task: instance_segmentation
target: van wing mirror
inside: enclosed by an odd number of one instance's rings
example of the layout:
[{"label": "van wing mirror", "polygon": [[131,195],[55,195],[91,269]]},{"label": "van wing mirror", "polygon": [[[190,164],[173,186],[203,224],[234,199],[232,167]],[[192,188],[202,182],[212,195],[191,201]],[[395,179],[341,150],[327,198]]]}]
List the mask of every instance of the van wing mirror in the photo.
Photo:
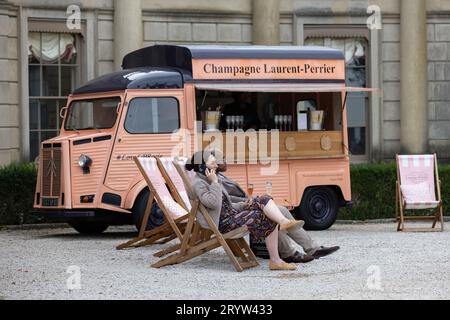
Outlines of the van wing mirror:
[{"label": "van wing mirror", "polygon": [[59,114],[60,118],[63,118],[64,119],[66,115],[68,107],[66,106],[62,108],[61,107]]}]

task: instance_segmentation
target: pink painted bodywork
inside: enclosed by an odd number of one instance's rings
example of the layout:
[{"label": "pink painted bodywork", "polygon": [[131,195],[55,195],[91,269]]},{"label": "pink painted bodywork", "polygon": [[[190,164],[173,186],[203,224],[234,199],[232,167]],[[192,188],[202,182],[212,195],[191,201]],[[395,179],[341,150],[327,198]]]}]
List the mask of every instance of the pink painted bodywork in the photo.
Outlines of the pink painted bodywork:
[{"label": "pink painted bodywork", "polygon": [[[124,92],[103,93],[69,96],[68,106],[72,100],[120,96],[122,100],[115,125],[112,129],[92,130],[85,130],[77,132],[67,131],[62,128],[59,136],[44,142],[61,142],[63,150],[62,159],[62,191],[65,195],[65,205],[51,208],[52,209],[105,209],[129,214],[138,195],[147,186],[131,156],[148,155],[171,156],[171,149],[178,143],[171,138],[171,134],[129,134],[124,128],[124,124],[128,103],[133,97],[165,96],[178,98],[180,109],[180,127],[193,133],[196,116],[195,97],[195,87],[191,84],[186,84],[184,89],[144,90],[128,90]],[[229,165],[227,175],[239,183],[245,191],[247,183],[255,184],[254,194],[266,193],[266,181],[272,182],[272,194],[277,203],[291,208],[299,205],[305,188],[312,186],[337,186],[342,192],[343,198],[347,201],[351,200],[346,112],[342,112],[343,137],[345,154],[342,158],[321,159],[281,160],[277,175],[268,177],[259,175],[260,164]],[[89,155],[93,160],[90,175],[84,175],[77,162],[81,153]],[[93,143],[74,146],[71,141],[89,137],[103,136],[109,133],[113,139]],[[121,196],[122,201],[119,207],[101,203],[101,198],[104,192],[114,193]],[[81,203],[80,196],[93,193],[95,197],[93,203]],[[192,155],[194,140],[184,151],[186,156]],[[35,192],[40,192],[42,178],[39,174]],[[44,208],[35,201],[34,208]],[[345,92],[341,94],[343,101]]]}]

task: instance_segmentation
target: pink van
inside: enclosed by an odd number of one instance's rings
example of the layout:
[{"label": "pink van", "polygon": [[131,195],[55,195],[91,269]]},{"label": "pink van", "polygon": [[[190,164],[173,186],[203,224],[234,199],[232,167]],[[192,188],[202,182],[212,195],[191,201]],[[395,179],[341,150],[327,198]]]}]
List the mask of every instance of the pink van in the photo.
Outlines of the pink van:
[{"label": "pink van", "polygon": [[[279,47],[253,46],[245,47],[156,45],[132,52],[123,58],[123,70],[94,79],[76,90],[69,96],[67,106],[60,112],[64,119],[59,136],[43,142],[41,146],[34,206],[39,215],[63,219],[81,233],[100,233],[112,224],[140,224],[148,197],[146,184],[132,160],[132,156],[189,156],[197,149],[208,145],[219,147],[225,151],[229,168],[227,175],[241,184],[245,190],[249,184],[254,186],[254,194],[270,192],[277,203],[289,207],[297,218],[305,220],[307,229],[327,229],[334,223],[340,207],[351,205],[349,162],[345,101],[347,92],[361,89],[345,87],[345,64],[343,54],[337,50],[319,47]],[[162,216],[154,209],[149,228],[162,223]]]}]

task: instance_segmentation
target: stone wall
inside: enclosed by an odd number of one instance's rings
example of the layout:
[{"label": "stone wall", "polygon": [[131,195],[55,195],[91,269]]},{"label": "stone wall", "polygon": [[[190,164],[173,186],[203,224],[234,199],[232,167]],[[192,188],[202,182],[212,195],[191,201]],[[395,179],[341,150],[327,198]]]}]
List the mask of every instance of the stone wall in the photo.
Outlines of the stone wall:
[{"label": "stone wall", "polygon": [[144,27],[144,45],[148,46],[156,44],[215,44],[238,45],[247,45],[251,44],[251,16],[247,15],[232,15],[196,14],[192,13],[179,14],[143,12]]},{"label": "stone wall", "polygon": [[[159,0],[142,0],[142,14],[143,42],[144,46],[156,44],[205,44],[248,45],[252,44],[252,0],[240,0],[218,1],[213,6],[209,0],[202,0],[190,3],[182,0],[169,1]],[[28,134],[28,128],[20,128],[19,100],[21,84],[18,54],[18,6],[35,7],[51,17],[59,10],[63,17],[69,1],[10,0],[9,4],[0,4],[0,165],[21,159],[20,141],[21,133]],[[428,108],[429,140],[430,150],[438,153],[440,158],[450,159],[450,1],[431,0],[427,2],[428,14],[428,83],[429,87]],[[373,0],[383,9],[383,27],[381,31],[379,56],[380,60],[378,68],[369,72],[380,72],[383,92],[382,103],[382,119],[372,126],[372,134],[380,135],[384,159],[392,159],[394,155],[400,151],[400,45],[399,0]],[[343,0],[335,5],[330,1],[320,0],[313,2],[306,0],[280,0],[280,45],[289,45],[299,43],[301,32],[294,23],[295,10],[299,10],[305,13],[311,12],[311,18],[315,21],[332,21],[331,24],[364,24],[364,14],[357,13],[368,6],[366,0],[352,1]],[[114,21],[113,0],[81,0],[83,11],[92,17],[93,32],[86,33],[86,42],[92,43],[91,50],[84,59],[93,65],[89,72],[89,78],[115,71],[114,60]]]},{"label": "stone wall", "polygon": [[[222,14],[187,12],[181,13],[174,13],[147,11],[143,11],[143,45],[148,46],[156,44],[204,44],[227,45],[252,45],[252,18],[250,14]],[[113,11],[100,11],[97,15],[97,34],[98,38],[96,74],[99,76],[114,71],[114,56]],[[286,13],[281,15],[280,22],[280,45],[293,45],[293,21],[292,14]]]},{"label": "stone wall", "polygon": [[[228,45],[252,45],[252,19],[250,14],[223,14],[217,15],[213,14],[187,13],[166,13],[146,11],[143,14],[144,26],[144,45],[148,46],[156,44],[197,44]],[[280,23],[280,45],[292,45],[293,41],[292,30],[292,15],[286,14],[281,16]]]},{"label": "stone wall", "polygon": [[[431,152],[437,152],[442,159],[450,159],[450,18],[437,18],[429,17],[427,25],[428,31],[428,98],[429,144]],[[384,159],[391,159],[401,151],[400,142],[400,27],[398,19],[385,19],[383,26],[382,39],[383,108],[383,119]]]},{"label": "stone wall", "polygon": [[428,22],[428,43],[429,91],[428,95],[429,107],[429,143],[431,152],[436,152],[442,160],[443,158],[450,159],[450,16],[445,17],[429,17]]},{"label": "stone wall", "polygon": [[97,47],[97,60],[98,62],[97,66],[96,75],[99,76],[115,71],[114,68],[114,52],[113,19],[113,11],[103,11],[99,13],[98,12],[96,21],[97,27],[98,46]]},{"label": "stone wall", "polygon": [[393,155],[400,152],[400,64],[400,25],[398,20],[387,19],[383,24],[382,35],[382,58],[382,70],[383,108],[383,117],[382,130],[384,158],[392,158]]},{"label": "stone wall", "polygon": [[19,77],[18,60],[17,13],[14,8],[6,4],[0,4],[0,166],[16,161],[20,161],[20,140],[19,117]]}]

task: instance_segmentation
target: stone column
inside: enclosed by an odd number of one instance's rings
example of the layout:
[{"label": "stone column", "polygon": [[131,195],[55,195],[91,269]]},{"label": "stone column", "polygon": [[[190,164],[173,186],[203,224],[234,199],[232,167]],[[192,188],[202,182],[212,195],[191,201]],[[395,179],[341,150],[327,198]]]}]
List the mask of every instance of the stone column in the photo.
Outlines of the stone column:
[{"label": "stone column", "polygon": [[[0,1],[0,166],[6,165],[12,162],[22,160],[21,149],[23,136],[29,137],[29,132],[25,130],[25,134],[21,134],[21,116],[19,88],[20,80],[19,69],[20,71],[18,49],[17,7],[8,1]],[[28,99],[23,103],[23,107],[28,109]],[[22,159],[28,161],[27,157]],[[28,60],[21,60],[26,62]]]},{"label": "stone column", "polygon": [[121,0],[114,0],[114,53],[115,69],[120,71],[123,57],[131,51],[141,48],[143,45],[143,28],[142,11],[141,0],[131,0],[127,1]]},{"label": "stone column", "polygon": [[428,148],[428,101],[427,62],[427,41],[426,8],[426,0],[401,0],[400,17],[401,39],[401,56],[400,60],[401,72],[401,144],[402,152],[412,154],[418,154],[427,152]]},{"label": "stone column", "polygon": [[252,0],[252,7],[253,20],[252,33],[252,42],[256,45],[279,45],[280,41],[280,0]]}]

